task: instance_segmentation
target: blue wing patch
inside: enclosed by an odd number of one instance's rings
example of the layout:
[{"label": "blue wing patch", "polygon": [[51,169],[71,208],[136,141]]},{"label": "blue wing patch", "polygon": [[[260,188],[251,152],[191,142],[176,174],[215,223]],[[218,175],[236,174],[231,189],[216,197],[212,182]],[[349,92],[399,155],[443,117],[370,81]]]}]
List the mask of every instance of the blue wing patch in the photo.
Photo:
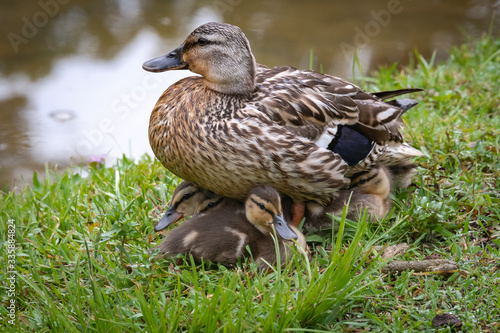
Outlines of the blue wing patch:
[{"label": "blue wing patch", "polygon": [[367,157],[374,147],[375,143],[362,134],[356,131],[349,126],[339,126],[336,136],[329,145],[328,149],[341,156],[344,161],[350,166],[355,165]]}]

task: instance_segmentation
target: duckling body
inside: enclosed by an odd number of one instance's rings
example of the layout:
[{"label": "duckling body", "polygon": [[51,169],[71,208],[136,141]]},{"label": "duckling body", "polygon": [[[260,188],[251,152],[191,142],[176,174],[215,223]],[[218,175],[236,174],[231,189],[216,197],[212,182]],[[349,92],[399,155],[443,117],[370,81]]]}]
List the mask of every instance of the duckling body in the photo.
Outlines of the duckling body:
[{"label": "duckling body", "polygon": [[[209,260],[227,266],[235,265],[242,258],[253,257],[260,268],[267,268],[266,262],[273,264],[277,262],[272,225],[277,216],[282,216],[279,194],[269,186],[260,186],[253,189],[247,199],[245,204],[233,199],[225,199],[215,207],[211,208],[202,214],[197,215],[170,231],[160,245],[160,253],[170,257],[179,254],[192,254],[196,262],[203,260]],[[285,262],[286,256],[292,254],[289,248],[291,241],[284,238],[292,239],[292,233],[285,233],[281,230],[277,235],[281,263]],[[297,236],[297,242],[304,250],[306,247],[305,238],[296,228],[290,227]],[[285,237],[279,237],[282,232]]]},{"label": "duckling body", "polygon": [[[223,196],[243,200],[252,188],[259,184],[268,184],[297,201],[312,200],[325,205],[338,195],[339,190],[350,183],[345,174],[362,160],[371,159],[351,173],[362,171],[384,154],[388,142],[397,145],[402,145],[402,136],[399,132],[402,114],[412,103],[384,102],[383,99],[418,90],[412,89],[374,94],[368,93],[351,83],[336,77],[289,67],[270,68],[256,64],[247,39],[238,27],[220,23],[208,23],[194,30],[180,47],[168,54],[145,63],[144,70],[155,71],[188,69],[202,76],[184,78],[168,88],[160,98],[151,115],[149,130],[150,144],[156,156],[167,169],[181,178]],[[346,139],[345,132],[357,136],[356,140]],[[376,154],[372,153],[374,145],[378,145]]]},{"label": "duckling body", "polygon": [[354,175],[351,179],[351,184],[349,188],[341,190],[338,198],[333,201],[325,207],[313,202],[307,203],[306,218],[304,225],[304,229],[309,232],[332,227],[332,218],[326,213],[338,216],[342,214],[343,209],[345,205],[349,204],[346,217],[352,220],[356,220],[367,208],[369,216],[372,220],[379,219],[389,212],[391,208],[391,204],[390,193],[392,185],[392,177],[388,168],[381,164],[374,166],[368,171]]}]

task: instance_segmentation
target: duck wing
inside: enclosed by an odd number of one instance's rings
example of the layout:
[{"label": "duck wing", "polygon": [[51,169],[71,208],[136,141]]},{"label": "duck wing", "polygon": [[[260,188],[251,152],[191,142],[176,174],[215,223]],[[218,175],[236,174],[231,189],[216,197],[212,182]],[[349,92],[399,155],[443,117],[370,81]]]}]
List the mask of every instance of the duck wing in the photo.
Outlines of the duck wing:
[{"label": "duck wing", "polygon": [[[314,142],[302,138],[289,131],[286,126],[280,126],[264,118],[254,117],[234,118],[226,122],[225,149],[240,152],[225,160],[225,156],[219,156],[226,168],[238,177],[238,184],[232,184],[231,188],[247,186],[241,193],[248,193],[251,184],[268,184],[276,188],[279,192],[287,194],[296,200],[304,201],[311,200],[322,202],[328,202],[331,198],[336,196],[338,189],[346,186],[350,182],[344,176],[347,171],[347,165],[340,155],[336,154],[325,148],[318,147]],[[227,185],[213,190],[217,193],[224,193],[230,190]],[[210,169],[211,165],[206,165],[206,170]],[[213,185],[207,183],[208,187]],[[203,178],[198,181],[203,182]]]},{"label": "duck wing", "polygon": [[400,116],[406,111],[396,102],[385,102],[383,99],[414,91],[411,88],[393,92],[382,92],[378,95],[367,92],[353,84],[340,78],[305,70],[298,70],[292,67],[278,67],[270,69],[258,65],[256,79],[257,89],[253,98],[259,110],[266,112],[272,120],[282,125],[301,126],[310,126],[311,122],[325,126],[348,125],[372,141],[379,143],[383,143],[390,140],[395,141],[402,141],[402,136],[399,131],[401,124]]},{"label": "duck wing", "polygon": [[358,111],[354,102],[345,95],[345,87],[332,86],[332,82],[324,81],[330,77],[310,71],[298,70],[292,67],[277,67],[272,69],[262,69],[257,72],[256,79],[257,89],[253,99],[268,113],[272,120],[278,123],[296,126],[308,125],[310,121],[320,124],[325,125],[333,121],[336,124],[356,123],[358,116]]}]

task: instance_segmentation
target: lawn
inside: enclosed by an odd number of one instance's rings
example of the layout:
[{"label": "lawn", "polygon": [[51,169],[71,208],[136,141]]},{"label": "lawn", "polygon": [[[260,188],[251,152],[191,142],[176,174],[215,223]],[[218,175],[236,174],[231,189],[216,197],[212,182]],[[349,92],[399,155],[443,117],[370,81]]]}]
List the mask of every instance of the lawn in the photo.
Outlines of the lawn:
[{"label": "lawn", "polygon": [[[500,225],[500,40],[486,36],[452,50],[448,61],[439,64],[416,53],[410,66],[381,68],[358,83],[371,92],[409,87],[425,88],[425,92],[413,96],[421,103],[405,115],[405,138],[426,155],[417,160],[419,166],[414,186],[394,195],[392,213],[379,223],[355,222],[337,217],[340,227],[333,232],[309,237],[312,258],[297,257],[282,270],[263,274],[252,264],[234,268],[195,266],[187,257],[183,264],[155,258],[156,251],[148,251],[162,240],[160,235],[154,233],[153,225],[161,216],[173,190],[179,181],[148,155],[135,162],[123,157],[116,166],[94,165],[60,172],[47,168],[45,177],[35,176],[32,184],[17,192],[0,192],[0,254],[2,287],[0,311],[2,332],[159,332],[186,331],[191,332],[286,331],[293,332],[347,331],[434,332],[432,320],[437,314],[451,313],[464,324],[457,331],[484,332],[500,330]],[[374,245],[389,246],[407,242],[409,247],[397,260],[416,261],[432,256],[455,261],[461,268],[451,275],[422,274],[409,271],[391,276],[380,270],[388,261],[377,256]],[[451,327],[443,327],[442,332],[451,332]]]}]

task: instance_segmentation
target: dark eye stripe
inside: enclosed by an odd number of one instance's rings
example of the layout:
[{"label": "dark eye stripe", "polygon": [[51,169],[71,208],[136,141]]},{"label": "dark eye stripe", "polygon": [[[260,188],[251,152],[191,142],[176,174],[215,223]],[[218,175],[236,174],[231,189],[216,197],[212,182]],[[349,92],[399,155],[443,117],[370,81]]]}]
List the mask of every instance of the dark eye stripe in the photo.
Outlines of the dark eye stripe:
[{"label": "dark eye stripe", "polygon": [[252,198],[250,198],[258,207],[264,210],[272,216],[274,217],[275,216],[274,212],[273,212],[270,210],[264,207],[265,208],[261,208],[260,205],[261,203],[258,202]]},{"label": "dark eye stripe", "polygon": [[349,185],[349,189],[351,189],[355,187],[359,184],[364,180],[364,182],[362,183],[364,183],[368,182],[378,176],[376,175],[374,175],[368,178],[365,178],[361,179],[354,183],[351,183],[350,187]]},{"label": "dark eye stripe", "polygon": [[211,42],[207,39],[202,37],[200,38],[199,38],[197,42],[198,44],[204,46],[202,45],[206,45],[210,43]]},{"label": "dark eye stripe", "polygon": [[223,199],[222,196],[220,199],[215,202],[214,201],[212,206],[210,206],[208,205],[199,212],[200,213],[202,213],[208,210],[217,206]]},{"label": "dark eye stripe", "polygon": [[201,192],[199,191],[194,191],[196,192],[192,192],[184,194],[178,202],[174,203],[173,207],[176,209],[183,201],[187,200],[193,196],[197,193]]}]

